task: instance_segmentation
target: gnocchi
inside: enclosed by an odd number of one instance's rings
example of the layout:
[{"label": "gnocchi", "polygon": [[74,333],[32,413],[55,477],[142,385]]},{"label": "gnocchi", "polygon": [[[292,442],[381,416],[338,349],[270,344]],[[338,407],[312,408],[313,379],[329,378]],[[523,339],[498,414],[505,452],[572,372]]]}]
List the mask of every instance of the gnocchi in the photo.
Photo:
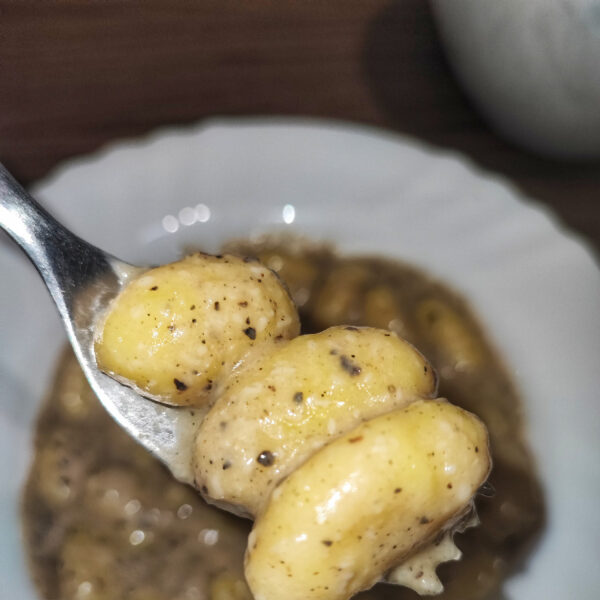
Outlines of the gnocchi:
[{"label": "gnocchi", "polygon": [[277,276],[262,264],[230,255],[212,256],[197,252],[178,262],[151,269],[130,283],[113,302],[103,323],[99,326],[95,342],[96,359],[101,369],[136,388],[143,395],[169,404],[180,405],[198,405],[206,403],[214,393],[214,386],[254,347],[265,341],[277,342],[295,337],[299,332],[299,319],[294,305],[287,291]]},{"label": "gnocchi", "polygon": [[211,501],[228,505],[234,512],[252,515],[257,514],[275,486],[322,446],[366,420],[406,405],[418,398],[433,398],[437,390],[436,375],[430,364],[414,347],[391,332],[371,328],[334,327],[317,334],[300,336],[276,349],[269,351],[232,375],[202,424],[196,439],[196,484]]},{"label": "gnocchi", "polygon": [[425,299],[417,309],[416,319],[425,336],[430,339],[444,356],[447,363],[459,370],[466,371],[471,371],[480,366],[485,355],[485,350],[477,337],[470,332],[463,319],[455,310],[436,299]]},{"label": "gnocchi", "polygon": [[258,518],[250,535],[246,558],[246,577],[256,600],[272,600],[283,597],[292,600],[344,600],[361,590],[371,587],[389,570],[460,517],[489,473],[490,464],[485,427],[476,417],[444,401],[415,401],[407,407],[367,421],[330,444],[317,453],[275,489],[265,510]]}]

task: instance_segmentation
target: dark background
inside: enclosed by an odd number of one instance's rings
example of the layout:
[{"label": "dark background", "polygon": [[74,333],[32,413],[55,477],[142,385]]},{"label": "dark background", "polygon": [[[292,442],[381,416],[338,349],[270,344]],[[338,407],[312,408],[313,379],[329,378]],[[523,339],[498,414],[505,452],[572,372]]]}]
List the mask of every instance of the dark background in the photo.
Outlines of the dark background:
[{"label": "dark background", "polygon": [[501,140],[484,123],[459,88],[443,56],[426,0],[169,0],[137,2],[118,0],[0,1],[0,159],[23,183],[30,183],[70,156],[89,152],[111,140],[138,135],[164,124],[183,124],[216,115],[304,115],[349,120],[381,126],[464,152],[482,167],[507,175],[522,191],[551,207],[570,227],[586,237],[597,252],[600,247],[600,164],[565,164],[534,156]]}]

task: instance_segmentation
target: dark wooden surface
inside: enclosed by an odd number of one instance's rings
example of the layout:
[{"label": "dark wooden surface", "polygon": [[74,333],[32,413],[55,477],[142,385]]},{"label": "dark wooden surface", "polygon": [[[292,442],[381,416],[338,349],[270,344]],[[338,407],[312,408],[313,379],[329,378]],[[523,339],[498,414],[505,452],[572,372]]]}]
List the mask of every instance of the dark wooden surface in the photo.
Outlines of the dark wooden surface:
[{"label": "dark wooden surface", "polygon": [[600,164],[568,165],[536,157],[502,141],[483,122],[458,87],[443,56],[427,3],[423,0],[147,0],[140,2],[117,0],[20,0],[12,2],[0,0],[0,159],[26,184],[44,175],[59,162],[78,154],[87,153],[113,139],[141,134],[161,125],[190,123],[212,115],[304,115],[349,120],[381,126],[464,152],[483,167],[506,175],[527,194],[551,206],[570,227],[586,237],[598,251],[600,247]]}]

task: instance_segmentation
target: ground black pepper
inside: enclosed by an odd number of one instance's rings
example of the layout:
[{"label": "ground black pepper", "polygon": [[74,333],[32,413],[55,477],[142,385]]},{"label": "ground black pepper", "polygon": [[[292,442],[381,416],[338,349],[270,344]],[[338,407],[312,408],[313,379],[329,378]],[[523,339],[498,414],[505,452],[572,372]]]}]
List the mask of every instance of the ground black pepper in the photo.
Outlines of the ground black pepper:
[{"label": "ground black pepper", "polygon": [[343,369],[347,372],[352,376],[358,376],[361,372],[361,368],[349,358],[345,355],[340,356],[340,363]]},{"label": "ground black pepper", "polygon": [[267,467],[273,465],[275,461],[275,457],[272,452],[268,450],[264,450],[258,455],[257,460],[260,464]]},{"label": "ground black pepper", "polygon": [[188,387],[185,383],[180,380],[176,378],[173,379],[174,384],[178,391],[184,391],[188,389]]}]

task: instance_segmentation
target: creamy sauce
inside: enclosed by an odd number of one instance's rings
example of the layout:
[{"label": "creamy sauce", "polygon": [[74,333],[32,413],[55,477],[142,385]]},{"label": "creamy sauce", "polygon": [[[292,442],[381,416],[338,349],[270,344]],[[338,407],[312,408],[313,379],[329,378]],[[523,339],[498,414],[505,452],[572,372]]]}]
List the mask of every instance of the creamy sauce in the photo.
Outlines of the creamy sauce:
[{"label": "creamy sauce", "polygon": [[[90,599],[126,600],[242,600],[250,597],[243,580],[242,559],[250,524],[205,504],[192,489],[174,481],[166,469],[125,435],[106,413],[88,387],[72,354],[68,350],[61,360],[52,390],[40,414],[36,434],[36,454],[23,499],[23,513],[30,567],[42,597],[48,600]],[[490,432],[495,466],[490,480],[495,490],[494,496],[476,498],[481,525],[455,537],[463,557],[437,569],[445,588],[439,599],[474,600],[496,596],[505,577],[521,564],[545,521],[541,490],[522,433],[519,398],[506,372],[467,305],[454,292],[415,269],[396,262],[365,258],[355,259],[339,258],[325,248],[270,241],[259,245],[237,244],[235,249],[244,254],[256,254],[284,278],[299,307],[305,332],[314,332],[336,324],[360,324],[393,329],[416,345],[434,363],[440,378],[440,395],[482,417]],[[407,599],[419,597],[412,590],[383,584],[359,596],[371,599]],[[414,575],[423,578],[431,564],[419,557],[391,579],[405,581]],[[457,553],[444,542],[439,555],[451,557]]]}]

